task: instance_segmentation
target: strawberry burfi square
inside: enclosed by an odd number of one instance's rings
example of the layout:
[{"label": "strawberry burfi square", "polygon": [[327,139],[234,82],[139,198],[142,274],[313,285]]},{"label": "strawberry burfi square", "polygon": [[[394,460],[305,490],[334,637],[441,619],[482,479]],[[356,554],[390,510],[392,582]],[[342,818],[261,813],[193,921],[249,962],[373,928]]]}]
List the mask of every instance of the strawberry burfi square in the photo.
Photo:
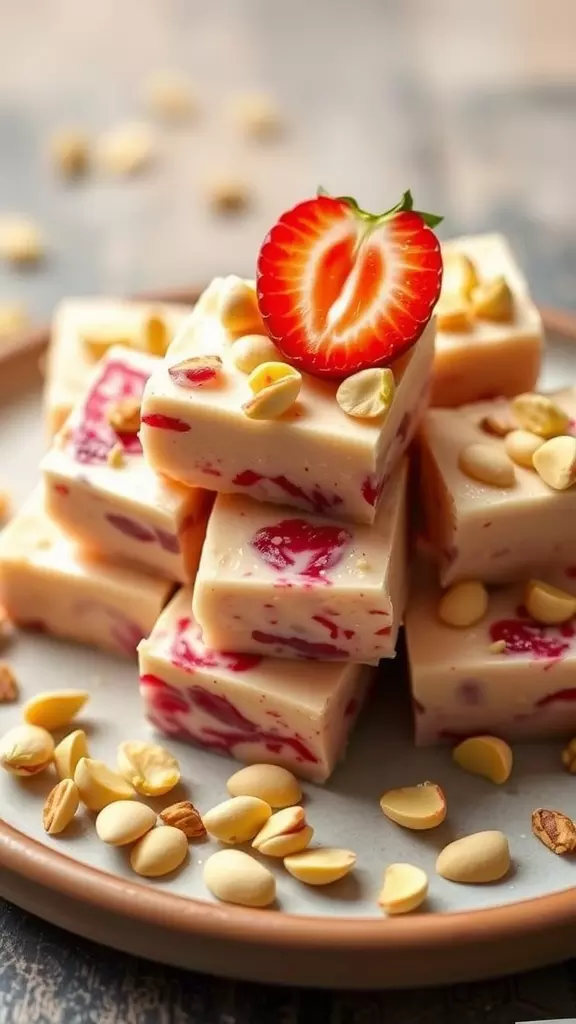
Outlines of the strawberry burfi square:
[{"label": "strawberry burfi square", "polygon": [[203,643],[200,629],[191,617],[192,591],[183,587],[163,611],[150,636],[139,645],[141,693],[146,717],[161,733],[189,741],[249,763],[263,762],[283,765],[302,777],[318,782],[325,781],[343,754],[351,728],[361,707],[371,672],[369,668],[352,664],[304,663],[294,673],[294,662],[264,658],[258,655],[213,651]]},{"label": "strawberry burfi square", "polygon": [[[230,279],[217,278],[209,286],[146,386],[143,403],[141,438],[147,461],[153,469],[173,479],[225,493],[244,493],[260,501],[293,505],[306,511],[373,524],[382,490],[412,438],[427,405],[434,348],[435,322],[432,318],[411,351],[395,365],[396,389],[393,402],[386,416],[378,421],[349,417],[336,402],[337,382],[303,374],[299,399],[292,408],[276,419],[259,420],[246,417],[242,407],[250,396],[246,374],[236,367],[233,355],[235,338],[222,324],[220,309]],[[179,382],[173,368],[187,358],[218,357],[222,368],[216,383],[206,374],[206,386],[185,387]]]},{"label": "strawberry burfi square", "polygon": [[406,523],[407,464],[404,460],[388,482],[373,526],[347,524],[262,503],[240,495],[218,495],[210,520],[194,591],[193,612],[202,629],[205,642],[215,649],[249,651],[282,658],[311,658],[371,662],[394,655],[399,627],[403,616],[407,576]]},{"label": "strawberry burfi square", "polygon": [[[45,489],[46,510],[58,525],[84,546],[110,558],[139,565],[166,578],[184,582],[193,580],[199,560],[212,498],[201,488],[188,488],[159,476],[145,464],[138,435],[139,407],[146,382],[158,361],[152,356],[116,346],[110,350],[92,371],[92,379],[84,398],[77,406],[41,463]],[[133,422],[110,419],[116,409],[127,413],[126,403],[132,403]]]}]

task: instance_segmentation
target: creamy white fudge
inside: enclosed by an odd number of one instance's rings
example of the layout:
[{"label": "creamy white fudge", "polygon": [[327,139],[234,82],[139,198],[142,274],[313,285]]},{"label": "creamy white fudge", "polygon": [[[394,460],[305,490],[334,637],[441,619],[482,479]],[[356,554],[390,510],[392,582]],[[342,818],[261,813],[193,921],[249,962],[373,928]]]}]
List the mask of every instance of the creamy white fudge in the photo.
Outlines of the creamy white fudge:
[{"label": "creamy white fudge", "polygon": [[404,608],[407,582],[406,505],[407,465],[404,459],[387,484],[373,527],[338,522],[258,502],[241,495],[218,495],[210,519],[194,592],[193,612],[202,629],[205,642],[214,649],[248,651],[281,658],[310,658],[371,662],[394,655]]},{"label": "creamy white fudge", "polygon": [[[233,336],[222,326],[219,309],[228,279],[216,278],[206,290],[169,349],[166,358],[147,383],[143,402],[141,438],[147,461],[156,471],[187,484],[227,493],[245,493],[257,500],[292,505],[313,512],[372,524],[383,487],[414,434],[427,403],[434,347],[435,321],[431,321],[412,350],[396,368],[397,388],[391,409],[383,421],[359,420],[346,415],[336,402],[337,383],[304,375],[299,401],[279,419],[261,421],[246,417],[241,407],[251,395],[246,376],[232,363]],[[184,387],[173,380],[168,370],[186,357],[219,356],[224,367],[216,385]]]},{"label": "creamy white fudge", "polygon": [[37,489],[22,509],[4,529],[0,537],[0,598],[11,620],[20,626],[37,630],[134,657],[138,642],[149,633],[173,589],[173,583],[130,568],[124,568],[89,555],[80,549],[49,519],[44,510],[41,490]]},{"label": "creamy white fudge", "polygon": [[92,297],[63,300],[56,309],[52,325],[50,343],[47,356],[44,406],[47,431],[51,437],[61,428],[73,408],[85,393],[96,363],[110,346],[117,344],[145,350],[150,340],[147,333],[148,322],[152,316],[165,322],[168,337],[173,337],[184,318],[188,316],[192,308],[185,305]]},{"label": "creamy white fudge", "polygon": [[[487,616],[470,628],[451,628],[439,620],[437,610],[441,592],[429,567],[420,565],[416,569],[405,619],[406,638],[410,668],[416,739],[421,744],[458,740],[474,734],[493,734],[511,739],[575,734],[576,725],[576,619],[558,626],[541,626],[531,619],[522,603],[524,583],[501,588],[490,593]],[[576,566],[547,571],[544,581],[576,595]],[[504,649],[496,652],[491,646],[500,641]]]},{"label": "creamy white fudge", "polygon": [[[446,258],[451,253],[464,253],[473,263],[482,282],[503,275],[513,295],[512,315],[508,322],[498,322],[473,316],[467,330],[443,330],[439,324],[437,330],[431,405],[452,407],[500,396],[510,397],[534,388],[539,375],[543,346],[543,331],[540,315],[530,296],[526,280],[514,257],[505,238],[497,233],[458,238],[442,244],[442,252]],[[444,273],[443,294],[454,285],[450,275]]]},{"label": "creamy white fudge", "polygon": [[[93,370],[87,393],[66,422],[41,464],[45,488],[45,501],[48,514],[73,537],[88,548],[108,557],[139,565],[164,577],[184,582],[194,579],[205,534],[211,496],[201,488],[188,488],[159,476],[145,463],[138,434],[114,431],[107,418],[110,409],[117,400],[132,399],[140,403],[146,381],[159,360],[149,355],[114,346]],[[118,461],[111,462],[111,453],[118,455]]]},{"label": "creamy white fudge", "polygon": [[163,733],[199,744],[220,754],[229,754],[241,761],[283,765],[303,777],[324,783],[343,754],[348,736],[360,710],[373,671],[365,666],[324,663],[303,663],[295,673],[293,663],[252,654],[215,651],[205,646],[199,628],[191,614],[192,590],[183,587],[164,609],[150,637],[139,644],[140,689],[146,716]]},{"label": "creamy white fudge", "polygon": [[192,591],[182,587],[162,613],[150,636],[139,645],[140,682],[145,714],[154,726],[167,735],[190,741],[249,763],[264,762],[284,765],[300,776],[319,782],[326,781],[344,751],[350,730],[360,709],[372,671],[364,665],[304,662],[295,673],[293,661],[274,660],[257,655],[215,651],[204,646],[200,629],[191,616]]},{"label": "creamy white fudge", "polygon": [[[551,489],[534,470],[515,465],[515,483],[512,487],[498,488],[472,479],[459,468],[459,453],[469,445],[479,443],[504,447],[504,439],[486,433],[481,424],[486,417],[510,416],[508,401],[501,401],[477,403],[457,409],[431,409],[425,414],[420,433],[420,482],[426,534],[439,561],[441,580],[444,585],[468,578],[475,578],[490,582],[513,581],[529,573],[536,574],[553,564],[560,565],[576,561],[576,488],[560,491]],[[554,401],[572,418],[576,417],[576,387],[553,394]]]}]

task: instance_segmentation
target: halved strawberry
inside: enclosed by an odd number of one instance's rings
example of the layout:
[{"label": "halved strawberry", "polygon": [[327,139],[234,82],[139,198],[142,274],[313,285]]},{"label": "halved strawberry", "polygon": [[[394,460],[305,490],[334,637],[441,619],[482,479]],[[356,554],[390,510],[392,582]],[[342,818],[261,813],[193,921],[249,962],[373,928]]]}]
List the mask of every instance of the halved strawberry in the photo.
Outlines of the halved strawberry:
[{"label": "halved strawberry", "polygon": [[257,269],[258,304],[267,331],[288,362],[308,373],[340,379],[367,367],[389,365],[415,343],[428,323],[441,289],[442,261],[439,242],[431,228],[441,221],[439,217],[414,211],[409,190],[395,207],[381,215],[370,215],[349,197],[333,198],[323,193],[296,206],[282,216],[266,237],[259,253]]}]

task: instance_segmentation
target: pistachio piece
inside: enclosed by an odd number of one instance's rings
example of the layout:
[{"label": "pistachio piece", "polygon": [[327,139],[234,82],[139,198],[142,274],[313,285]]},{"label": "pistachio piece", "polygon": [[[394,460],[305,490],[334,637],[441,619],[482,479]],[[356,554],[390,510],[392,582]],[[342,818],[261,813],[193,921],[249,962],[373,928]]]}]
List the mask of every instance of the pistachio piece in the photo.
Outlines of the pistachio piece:
[{"label": "pistachio piece", "polygon": [[446,818],[447,808],[445,796],[440,786],[431,782],[425,782],[419,785],[391,790],[383,794],[380,800],[380,807],[387,818],[404,827],[415,830],[425,830],[439,826]]},{"label": "pistachio piece", "polygon": [[469,738],[463,741],[454,748],[452,752],[453,760],[462,768],[472,774],[483,776],[496,784],[502,784],[507,781],[511,774],[513,759],[512,751],[509,745],[502,739],[488,735],[482,735]]},{"label": "pistachio piece", "polygon": [[336,392],[336,400],[341,409],[348,415],[355,418],[376,419],[385,416],[390,410],[395,395],[395,382],[392,370],[388,368],[370,368],[358,372],[342,381]]},{"label": "pistachio piece", "polygon": [[202,355],[204,356],[189,357],[182,360],[168,368],[169,375],[173,382],[180,387],[190,389],[216,383],[221,378],[223,366],[221,358],[216,355]]},{"label": "pistachio piece", "polygon": [[501,323],[508,323],[514,319],[514,299],[511,291],[504,277],[500,275],[491,280],[482,283],[472,290],[471,297],[471,306],[473,314],[478,318]]},{"label": "pistachio piece", "polygon": [[281,361],[264,362],[253,370],[248,379],[248,384],[255,395],[262,391],[262,390],[287,378],[291,378],[301,383],[301,374],[291,365]]},{"label": "pistachio piece", "polygon": [[467,628],[482,620],[486,614],[488,607],[488,593],[484,584],[479,581],[463,581],[455,584],[445,591],[438,605],[438,616],[443,623],[454,628]]},{"label": "pistachio piece", "polygon": [[43,827],[48,834],[53,835],[61,833],[71,822],[79,806],[79,792],[73,780],[67,778],[60,781],[50,792],[45,802],[43,810]]},{"label": "pistachio piece", "polygon": [[88,691],[70,689],[68,690],[57,690],[40,693],[26,702],[23,709],[24,720],[30,724],[39,726],[49,731],[54,731],[67,725],[85,705],[89,698]]},{"label": "pistachio piece", "polygon": [[568,436],[559,436],[547,441],[534,453],[533,464],[539,476],[547,485],[555,490],[566,490],[573,486],[576,481],[576,437]]},{"label": "pistachio piece", "polygon": [[218,899],[224,902],[250,907],[267,907],[276,899],[276,881],[271,872],[263,865],[242,851],[229,849],[218,851],[208,858],[204,867],[204,881],[209,891]]},{"label": "pistachio piece", "polygon": [[464,448],[460,453],[458,463],[461,470],[465,475],[474,480],[498,488],[506,488],[514,486],[516,479],[514,465],[506,453],[494,445],[479,443],[473,443]]},{"label": "pistachio piece", "polygon": [[249,419],[263,420],[276,419],[288,411],[296,402],[300,391],[301,383],[300,375],[296,376],[287,376],[280,379],[273,384],[263,388],[241,407],[244,413]]},{"label": "pistachio piece", "polygon": [[420,867],[407,863],[396,863],[388,866],[385,872],[383,884],[378,901],[379,905],[388,915],[401,914],[416,910],[424,901],[428,892],[428,879],[426,874]]},{"label": "pistachio piece", "polygon": [[160,796],[166,794],[177,785],[180,780],[180,769],[177,759],[161,746],[141,741],[124,741],[118,746],[117,763],[121,775],[139,794],[147,796]]},{"label": "pistachio piece", "polygon": [[54,753],[54,743],[52,737],[48,731],[38,726],[27,724],[13,727],[0,739],[0,764],[10,773],[26,777],[37,774],[46,769],[53,759]]}]

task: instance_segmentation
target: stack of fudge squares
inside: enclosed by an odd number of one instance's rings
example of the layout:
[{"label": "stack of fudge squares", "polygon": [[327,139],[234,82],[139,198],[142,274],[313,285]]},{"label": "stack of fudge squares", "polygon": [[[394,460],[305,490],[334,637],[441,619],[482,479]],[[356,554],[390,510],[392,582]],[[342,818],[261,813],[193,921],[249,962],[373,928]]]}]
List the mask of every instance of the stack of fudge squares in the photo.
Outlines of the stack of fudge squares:
[{"label": "stack of fudge squares", "polygon": [[[401,625],[406,629],[417,743],[447,741],[482,731],[511,736],[567,732],[576,726],[572,616],[576,611],[576,488],[551,482],[545,450],[550,440],[572,439],[576,388],[544,400],[534,394],[543,349],[540,319],[504,238],[490,234],[444,245],[444,277],[439,306],[418,339],[393,367],[396,389],[386,414],[369,420],[348,415],[336,400],[338,381],[303,373],[298,398],[282,416],[247,416],[248,374],[281,358],[260,319],[254,283],[232,277],[215,279],[192,307],[88,299],[64,302],[55,318],[46,384],[46,419],[54,441],[41,464],[41,484],[0,539],[0,583],[5,607],[14,622],[138,658],[144,714],[158,731],[244,760],[280,763],[314,782],[327,779],[343,751],[377,663],[394,657]],[[533,618],[525,589],[534,578],[544,580],[553,599],[574,599],[573,611],[561,622],[546,624]],[[425,514],[417,544],[408,543],[413,510]],[[531,464],[541,446],[543,470]],[[532,450],[525,426],[530,413]]]}]

